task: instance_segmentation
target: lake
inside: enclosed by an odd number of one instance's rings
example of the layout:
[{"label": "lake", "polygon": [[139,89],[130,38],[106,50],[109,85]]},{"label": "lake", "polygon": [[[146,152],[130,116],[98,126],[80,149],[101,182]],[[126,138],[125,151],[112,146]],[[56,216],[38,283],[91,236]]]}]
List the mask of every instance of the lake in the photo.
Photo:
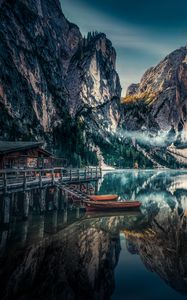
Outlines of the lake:
[{"label": "lake", "polygon": [[84,209],[77,204],[69,203],[57,211],[52,209],[42,215],[38,214],[35,210],[30,213],[28,220],[22,221],[17,217],[13,218],[10,225],[0,228],[0,292],[1,300],[8,299],[33,300],[44,299],[48,300],[73,299],[99,299],[152,300],[160,299],[181,300],[187,298],[187,171],[149,170],[122,170],[105,173],[99,183],[99,194],[117,194],[123,199],[142,201],[142,205],[139,211],[115,213],[103,213],[91,214],[85,213]]}]

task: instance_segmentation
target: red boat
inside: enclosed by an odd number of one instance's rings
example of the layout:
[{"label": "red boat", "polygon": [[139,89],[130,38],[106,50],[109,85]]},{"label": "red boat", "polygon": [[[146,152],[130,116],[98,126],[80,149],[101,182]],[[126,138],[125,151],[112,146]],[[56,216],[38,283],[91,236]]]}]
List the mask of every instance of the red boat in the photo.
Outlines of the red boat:
[{"label": "red boat", "polygon": [[140,207],[141,206],[141,202],[137,201],[128,201],[120,202],[114,201],[116,202],[112,202],[106,201],[108,202],[90,201],[85,201],[86,206],[86,210],[89,211],[116,211],[127,210],[136,209]]},{"label": "red boat", "polygon": [[114,195],[116,194],[112,195],[90,195],[89,198],[90,200],[95,201],[114,201],[118,199],[118,195]]}]

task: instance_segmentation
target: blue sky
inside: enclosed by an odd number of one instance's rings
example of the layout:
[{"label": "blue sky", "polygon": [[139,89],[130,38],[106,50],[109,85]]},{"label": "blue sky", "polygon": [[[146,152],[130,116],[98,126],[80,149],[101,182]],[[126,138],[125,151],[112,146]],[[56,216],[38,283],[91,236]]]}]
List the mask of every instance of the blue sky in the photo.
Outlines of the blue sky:
[{"label": "blue sky", "polygon": [[62,9],[68,20],[78,25],[83,35],[86,35],[88,31],[97,31],[106,33],[107,37],[112,41],[117,53],[117,70],[120,76],[121,85],[123,89],[122,94],[124,95],[127,87],[130,83],[139,81],[146,69],[158,63],[163,58],[172,51],[187,44],[187,19],[186,15],[187,7],[187,0],[159,0],[155,1],[147,0],[61,0]]}]

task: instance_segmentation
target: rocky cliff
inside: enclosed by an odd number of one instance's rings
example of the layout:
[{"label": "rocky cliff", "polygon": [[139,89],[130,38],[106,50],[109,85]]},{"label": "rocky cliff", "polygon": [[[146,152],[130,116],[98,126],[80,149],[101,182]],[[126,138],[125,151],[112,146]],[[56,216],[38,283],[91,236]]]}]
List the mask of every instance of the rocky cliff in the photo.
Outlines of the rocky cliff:
[{"label": "rocky cliff", "polygon": [[[129,123],[127,121],[127,127],[139,129],[143,126],[149,129],[153,128],[164,130],[168,130],[173,126],[176,131],[186,130],[186,121],[187,113],[186,108],[187,102],[187,85],[186,81],[187,67],[187,47],[183,47],[170,54],[155,67],[148,69],[143,76],[139,84],[132,84],[127,91],[127,95],[124,99],[125,105],[130,106],[128,112],[125,114],[126,122],[129,115],[130,116]],[[134,109],[137,104],[143,108],[139,111],[135,111]]]},{"label": "rocky cliff", "polygon": [[[51,148],[54,142],[63,152],[63,147],[58,141],[63,140],[66,150],[70,142],[83,144],[82,149],[87,144],[92,144],[92,133],[96,128],[102,137],[110,130],[115,131],[121,115],[119,105],[121,89],[118,75],[115,68],[116,53],[111,43],[104,34],[97,33],[89,34],[87,38],[83,38],[78,27],[67,20],[62,12],[59,0],[52,1],[36,0],[38,1],[24,0],[13,1],[5,0],[0,2],[0,15],[1,19],[0,32],[0,64],[1,68],[0,83],[0,138],[13,140],[24,139],[44,139]],[[78,152],[78,149],[67,149],[73,152]]]},{"label": "rocky cliff", "polygon": [[[169,166],[167,163],[168,158],[172,165],[176,164],[174,163],[186,165],[186,158],[176,154],[177,150],[175,148],[186,142],[186,131],[187,125],[186,121],[187,115],[187,84],[186,80],[187,70],[187,47],[183,47],[170,54],[155,67],[153,67],[147,70],[141,79],[140,83],[132,85],[128,87],[126,96],[123,100],[125,110],[123,126],[125,130],[140,131],[139,139],[141,143],[141,132],[145,132],[153,141],[151,145],[151,150],[146,153],[163,165]],[[174,147],[167,149],[174,142]],[[162,147],[162,151],[160,153],[160,147]],[[154,149],[154,145],[158,149]],[[159,138],[159,144],[157,139],[157,138]],[[144,136],[142,140],[146,137]]]}]

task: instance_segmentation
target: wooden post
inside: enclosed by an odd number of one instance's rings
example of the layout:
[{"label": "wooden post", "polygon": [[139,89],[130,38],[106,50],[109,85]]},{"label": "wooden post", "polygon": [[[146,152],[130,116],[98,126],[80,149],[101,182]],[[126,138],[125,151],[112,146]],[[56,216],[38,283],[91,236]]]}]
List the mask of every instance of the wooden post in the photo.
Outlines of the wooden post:
[{"label": "wooden post", "polygon": [[1,235],[0,250],[4,249],[6,246],[7,239],[8,237],[8,232],[9,234],[8,230],[4,230],[6,231],[3,231]]},{"label": "wooden post", "polygon": [[53,186],[55,182],[54,173],[54,169],[52,169],[52,182]]},{"label": "wooden post", "polygon": [[4,190],[6,194],[7,191],[7,174],[5,170],[4,175]]},{"label": "wooden post", "polygon": [[13,205],[12,211],[13,209],[13,216],[16,216],[18,211],[18,193],[14,193],[12,207]]},{"label": "wooden post", "polygon": [[21,242],[22,246],[24,245],[27,240],[28,231],[28,227],[29,223],[28,225],[29,222],[27,221],[25,222],[23,222],[19,225],[21,225],[20,227],[21,235],[20,233],[21,238]]},{"label": "wooden post", "polygon": [[26,171],[24,171],[24,176],[23,185],[24,191],[27,187],[27,180]]},{"label": "wooden post", "polygon": [[3,224],[8,224],[10,221],[10,207],[11,205],[10,194],[6,194],[8,193],[4,194],[4,198],[3,209]]},{"label": "wooden post", "polygon": [[55,210],[58,210],[58,190],[59,192],[58,188],[55,188],[53,196],[53,206]]},{"label": "wooden post", "polygon": [[87,176],[87,171],[85,167],[84,179],[86,180]]},{"label": "wooden post", "polygon": [[60,202],[60,206],[59,204],[60,209],[64,210],[62,209],[64,209],[64,205],[65,195],[63,189],[60,189],[61,193]]},{"label": "wooden post", "polygon": [[64,192],[65,198],[64,197],[65,202],[65,206],[67,209],[68,203],[68,193],[66,191]]},{"label": "wooden post", "polygon": [[63,168],[62,170],[61,168],[60,173],[61,180],[63,180]]},{"label": "wooden post", "polygon": [[63,219],[63,224],[66,224],[68,219],[67,208],[67,206],[64,210]]},{"label": "wooden post", "polygon": [[26,192],[24,193],[23,204],[23,218],[25,221],[28,217],[29,213],[29,208],[30,196],[30,192]]},{"label": "wooden post", "polygon": [[41,189],[43,185],[42,178],[42,172],[41,170],[39,174],[40,178],[40,187]]},{"label": "wooden post", "polygon": [[40,214],[43,214],[45,212],[46,208],[46,189],[42,188],[44,189],[40,189],[40,196],[39,200]]},{"label": "wooden post", "polygon": [[62,204],[63,200],[62,198],[63,196],[62,195],[62,191],[63,190],[59,189],[58,202],[58,210],[62,210]]},{"label": "wooden post", "polygon": [[10,216],[13,217],[14,213],[14,203],[15,199],[14,201],[15,197],[15,193],[11,193],[11,198],[10,202],[11,200],[10,212]]},{"label": "wooden post", "polygon": [[40,216],[39,221],[39,223],[37,225],[37,232],[35,234],[37,235],[37,239],[42,239],[44,236],[44,230],[45,222],[44,224],[45,220],[44,222],[44,216]]},{"label": "wooden post", "polygon": [[33,195],[34,197],[33,191],[31,191],[30,196],[29,206],[30,210],[33,210]]},{"label": "wooden post", "polygon": [[52,227],[52,232],[56,232],[58,224],[58,215],[57,211],[54,211],[52,215],[52,225],[51,223]]}]

